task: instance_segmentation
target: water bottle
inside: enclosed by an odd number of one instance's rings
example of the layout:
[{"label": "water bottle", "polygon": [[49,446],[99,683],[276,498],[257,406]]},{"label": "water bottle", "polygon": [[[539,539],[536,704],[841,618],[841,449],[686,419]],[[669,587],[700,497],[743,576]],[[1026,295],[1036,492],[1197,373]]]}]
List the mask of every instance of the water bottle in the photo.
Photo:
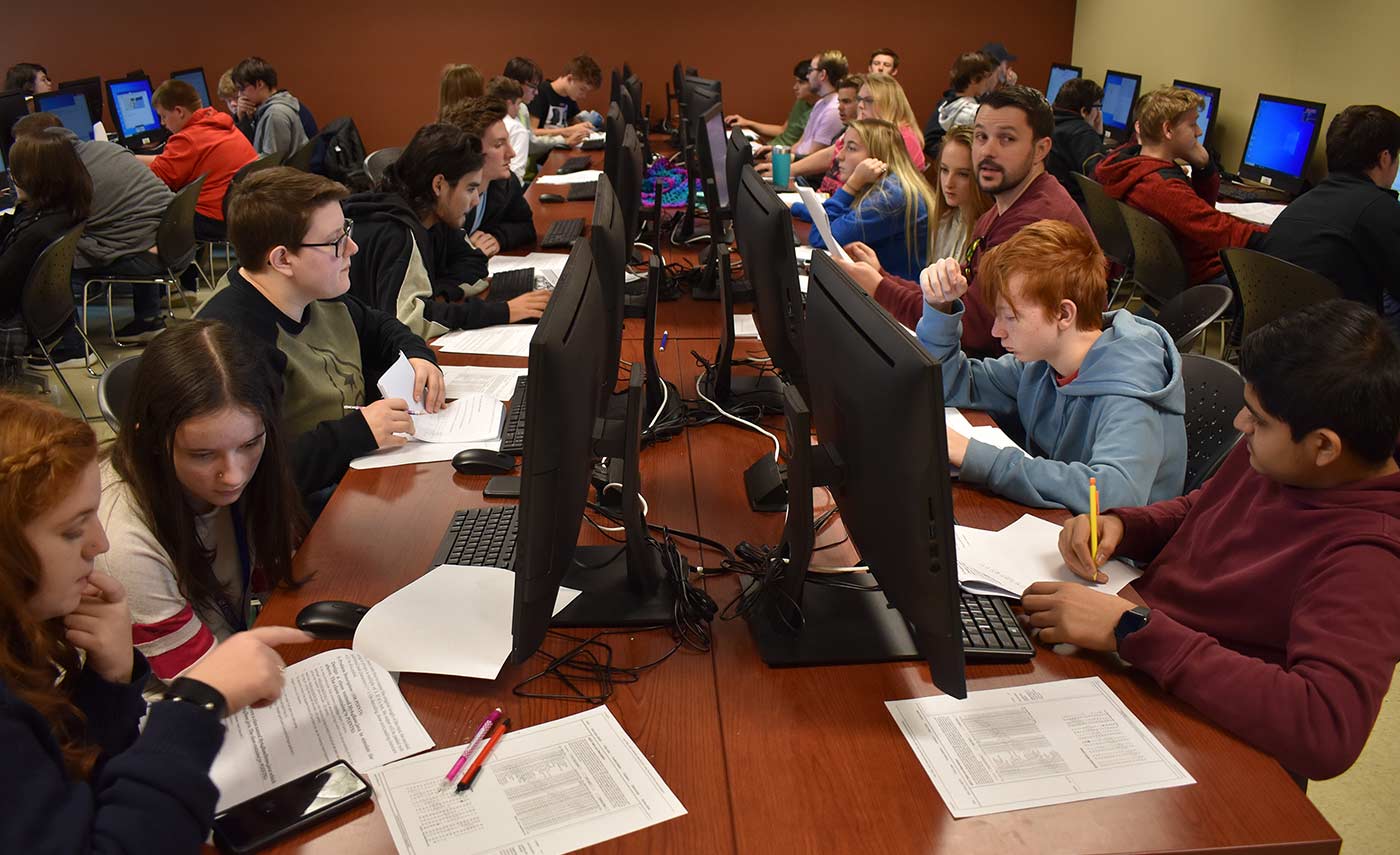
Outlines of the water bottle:
[{"label": "water bottle", "polygon": [[773,182],[777,188],[788,188],[790,181],[790,171],[792,159],[791,148],[784,146],[774,146],[771,151],[772,174]]}]

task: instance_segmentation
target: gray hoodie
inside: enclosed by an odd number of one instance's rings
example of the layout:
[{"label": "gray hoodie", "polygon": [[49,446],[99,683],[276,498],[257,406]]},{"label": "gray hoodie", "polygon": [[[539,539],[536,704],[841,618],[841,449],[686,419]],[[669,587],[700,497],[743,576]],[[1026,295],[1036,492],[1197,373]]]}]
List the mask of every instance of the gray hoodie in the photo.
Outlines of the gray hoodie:
[{"label": "gray hoodie", "polygon": [[254,115],[255,125],[253,146],[260,155],[269,153],[290,155],[307,142],[308,138],[300,118],[300,102],[286,90],[279,90],[273,94],[258,107]]},{"label": "gray hoodie", "polygon": [[80,269],[102,267],[122,257],[148,250],[155,244],[159,224],[175,194],[147,167],[121,146],[104,141],[82,141],[69,130],[60,129],[70,140],[91,177],[93,188],[92,208],[80,241],[74,267]]},{"label": "gray hoodie", "polygon": [[958,125],[973,126],[980,103],[977,99],[970,96],[961,96],[953,99],[943,104],[938,111],[939,124],[945,132]]}]

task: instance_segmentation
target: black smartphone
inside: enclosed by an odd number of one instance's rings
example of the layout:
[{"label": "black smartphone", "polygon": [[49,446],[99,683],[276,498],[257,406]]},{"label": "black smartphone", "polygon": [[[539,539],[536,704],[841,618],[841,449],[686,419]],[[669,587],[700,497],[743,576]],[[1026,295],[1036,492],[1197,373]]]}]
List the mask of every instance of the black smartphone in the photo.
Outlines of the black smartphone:
[{"label": "black smartphone", "polygon": [[521,490],[521,480],[519,476],[495,476],[488,480],[483,491],[483,496],[487,498],[519,498]]},{"label": "black smartphone", "polygon": [[213,821],[213,839],[222,851],[236,855],[255,852],[277,840],[338,814],[368,799],[371,794],[370,785],[345,761],[337,761],[217,814]]}]

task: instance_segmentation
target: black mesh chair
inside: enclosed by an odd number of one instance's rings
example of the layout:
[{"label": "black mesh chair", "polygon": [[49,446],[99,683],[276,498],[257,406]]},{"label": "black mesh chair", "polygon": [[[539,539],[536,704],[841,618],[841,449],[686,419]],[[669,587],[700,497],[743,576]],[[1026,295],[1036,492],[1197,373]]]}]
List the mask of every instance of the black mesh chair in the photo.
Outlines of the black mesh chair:
[{"label": "black mesh chair", "polygon": [[1212,284],[1202,284],[1188,288],[1171,300],[1152,318],[1171,335],[1179,351],[1184,353],[1192,347],[1206,329],[1224,315],[1233,301],[1233,294],[1227,286]]},{"label": "black mesh chair", "polygon": [[364,163],[364,169],[371,183],[377,185],[382,178],[387,167],[402,155],[402,147],[388,147],[377,150],[366,157]]},{"label": "black mesh chair", "polygon": [[1232,333],[1232,339],[1238,342],[1255,330],[1290,312],[1330,299],[1342,296],[1336,285],[1321,275],[1293,264],[1257,251],[1241,248],[1227,248],[1220,253],[1227,275],[1241,297],[1241,311],[1237,313],[1236,329]]},{"label": "black mesh chair", "polygon": [[1185,428],[1187,439],[1187,462],[1184,492],[1189,492],[1201,486],[1217,469],[1242,436],[1234,426],[1234,419],[1244,404],[1244,379],[1235,368],[1227,363],[1197,354],[1182,354],[1182,367],[1186,396]]},{"label": "black mesh chair", "polygon": [[1116,201],[1107,195],[1101,184],[1089,177],[1079,173],[1070,173],[1081,190],[1085,203],[1085,213],[1097,241],[1107,257],[1122,268],[1123,274],[1113,281],[1109,299],[1110,306],[1114,303],[1122,286],[1132,280],[1133,256],[1133,243]]},{"label": "black mesh chair", "polygon": [[1153,217],[1120,201],[1117,205],[1130,236],[1133,248],[1133,280],[1147,303],[1155,309],[1160,309],[1191,285],[1185,264],[1169,230]]},{"label": "black mesh chair", "polygon": [[100,377],[97,393],[98,406],[104,419],[114,432],[119,431],[127,409],[141,361],[141,356],[137,355],[113,363]]},{"label": "black mesh chair", "polygon": [[309,173],[316,146],[316,140],[312,138],[286,157],[282,165],[297,169]]},{"label": "black mesh chair", "polygon": [[[84,229],[80,224],[50,244],[41,254],[28,276],[21,295],[21,314],[29,334],[34,340],[43,356],[84,419],[88,417],[67,379],[54,361],[50,348],[74,321],[77,311],[71,285],[72,270],[78,240]],[[84,331],[79,327],[85,346],[85,354],[92,353],[106,371],[106,362],[92,347]],[[41,384],[46,391],[48,385],[41,379]],[[96,376],[89,365],[88,373]]]}]

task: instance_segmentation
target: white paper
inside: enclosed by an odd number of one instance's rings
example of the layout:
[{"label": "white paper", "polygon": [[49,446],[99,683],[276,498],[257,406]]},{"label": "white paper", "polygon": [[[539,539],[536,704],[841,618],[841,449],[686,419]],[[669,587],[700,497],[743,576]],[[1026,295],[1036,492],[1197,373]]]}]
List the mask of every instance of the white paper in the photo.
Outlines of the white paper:
[{"label": "white paper", "polygon": [[[516,574],[501,568],[442,564],[373,606],[358,624],[352,648],[390,671],[439,674],[494,680],[512,649],[511,623]],[[579,595],[578,591],[561,587],[553,611],[557,614]]]},{"label": "white paper", "polygon": [[1110,560],[1100,569],[1109,579],[1104,584],[1092,583],[1076,575],[1065,564],[1057,547],[1062,526],[1030,515],[1025,515],[1005,528],[995,532],[955,525],[960,583],[964,588],[975,592],[1018,599],[1026,588],[1038,581],[1074,582],[1114,595],[1139,577],[1142,572],[1118,560]]},{"label": "white paper", "polygon": [[945,424],[946,428],[965,436],[971,435],[974,427],[958,408],[952,407],[945,407]]},{"label": "white paper", "polygon": [[828,218],[820,199],[816,193],[809,188],[799,186],[798,191],[812,218],[814,228],[818,230],[827,247],[827,251],[843,260],[851,260],[842,247],[833,239]]},{"label": "white paper", "polygon": [[734,330],[736,338],[757,338],[759,334],[753,314],[736,314],[733,316],[734,326]]},{"label": "white paper", "polygon": [[451,331],[433,341],[443,352],[524,357],[529,356],[529,344],[538,325],[532,324],[496,325],[477,329]]},{"label": "white paper", "polygon": [[382,768],[370,776],[376,799],[400,855],[552,855],[591,846],[685,814],[686,810],[605,705],[548,723],[505,734],[484,764],[472,788],[460,795],[439,786],[444,774],[460,752],[460,747],[435,752]]},{"label": "white paper", "polygon": [[806,275],[798,274],[798,280],[799,288],[802,294],[807,294],[808,290],[808,276]]},{"label": "white paper", "polygon": [[1218,202],[1216,206],[1217,210],[1247,221],[1266,226],[1271,226],[1278,216],[1287,207],[1284,205],[1265,202],[1250,202],[1240,203]]},{"label": "white paper", "polygon": [[225,719],[227,733],[209,774],[219,790],[218,812],[339,759],[363,773],[432,747],[433,742],[403,697],[392,677],[384,668],[354,651],[341,648],[325,652],[287,667],[283,695],[273,704],[262,709],[247,708]]},{"label": "white paper", "polygon": [[953,817],[961,818],[1187,785],[1197,783],[1097,676],[972,692],[963,701],[944,695],[885,703]]},{"label": "white paper", "polygon": [[446,397],[451,398],[459,398],[472,394],[486,395],[501,401],[509,401],[513,395],[518,378],[527,375],[527,367],[442,366],[441,366],[446,386]]},{"label": "white paper", "polygon": [[412,441],[436,443],[459,443],[485,441],[500,437],[504,416],[504,408],[500,400],[484,394],[468,394],[449,402],[436,413],[423,413],[412,416],[415,432],[412,436]]},{"label": "white paper", "polygon": [[[805,202],[802,195],[798,192],[779,192],[777,195],[782,202],[790,209],[796,204],[800,202]],[[824,200],[829,198],[829,194],[814,191],[813,196],[819,200]]]},{"label": "white paper", "polygon": [[497,255],[488,260],[488,273],[493,274],[517,269],[534,268],[537,272],[552,271],[556,273],[562,271],[569,257],[569,253],[539,252],[533,252],[523,256],[511,256]]},{"label": "white paper", "polygon": [[408,403],[410,413],[420,413],[424,412],[420,404],[414,401],[414,370],[406,355],[401,351],[399,358],[382,374],[376,384],[383,399],[401,398]]},{"label": "white paper", "polygon": [[794,259],[801,263],[810,263],[813,255],[813,249],[809,246],[798,246],[794,247]]},{"label": "white paper", "polygon": [[564,174],[553,174],[536,177],[535,181],[539,184],[558,184],[562,185],[586,183],[598,180],[602,174],[602,170],[590,169]]},{"label": "white paper", "polygon": [[349,468],[357,470],[366,470],[413,464],[447,461],[452,459],[462,450],[471,449],[500,450],[501,441],[499,437],[487,441],[454,443],[410,442],[400,446],[382,449],[352,460]]}]

